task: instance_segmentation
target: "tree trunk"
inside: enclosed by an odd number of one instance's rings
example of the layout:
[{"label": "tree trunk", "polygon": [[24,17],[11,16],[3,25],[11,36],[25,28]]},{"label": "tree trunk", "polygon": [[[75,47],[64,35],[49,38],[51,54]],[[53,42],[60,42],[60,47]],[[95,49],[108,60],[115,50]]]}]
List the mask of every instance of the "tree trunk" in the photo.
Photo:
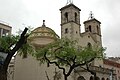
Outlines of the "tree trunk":
[{"label": "tree trunk", "polygon": [[1,69],[0,72],[0,80],[7,80],[7,72],[6,71]]},{"label": "tree trunk", "polygon": [[27,38],[26,33],[28,29],[29,28],[25,28],[21,35],[19,40],[16,44],[14,48],[9,52],[8,53],[8,54],[2,66],[0,66],[0,80],[7,80],[7,72],[8,66],[13,56],[18,49],[19,51],[19,47],[20,49],[25,42]]}]

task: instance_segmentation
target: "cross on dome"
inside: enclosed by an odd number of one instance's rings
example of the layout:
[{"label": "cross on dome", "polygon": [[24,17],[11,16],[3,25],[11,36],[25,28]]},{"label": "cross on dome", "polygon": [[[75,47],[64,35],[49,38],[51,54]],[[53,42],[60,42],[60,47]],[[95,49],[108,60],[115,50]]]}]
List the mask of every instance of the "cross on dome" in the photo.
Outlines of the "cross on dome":
[{"label": "cross on dome", "polygon": [[43,25],[41,26],[45,27],[45,20],[43,20]]}]

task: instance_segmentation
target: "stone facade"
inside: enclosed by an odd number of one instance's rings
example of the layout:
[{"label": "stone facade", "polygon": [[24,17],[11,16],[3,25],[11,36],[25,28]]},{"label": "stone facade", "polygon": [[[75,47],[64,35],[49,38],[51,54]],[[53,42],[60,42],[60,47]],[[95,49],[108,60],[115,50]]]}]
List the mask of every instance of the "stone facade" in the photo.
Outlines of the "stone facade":
[{"label": "stone facade", "polygon": [[[66,37],[72,40],[77,40],[78,42],[77,46],[78,44],[80,47],[84,47],[89,45],[102,47],[101,30],[101,25],[100,27],[101,22],[96,19],[92,17],[84,22],[84,26],[85,32],[81,33],[80,15],[80,11],[81,11],[78,7],[71,3],[65,6],[60,9],[61,13],[61,37],[64,38]],[[27,58],[23,58],[17,54],[15,58],[14,79],[15,80],[63,80],[62,74],[61,76],[61,71],[54,66],[55,65],[48,67],[47,68],[47,64],[41,65],[39,65],[39,63],[36,59],[29,55]],[[51,29],[45,26],[45,25],[44,21],[42,26],[37,28],[34,30],[33,30],[31,38],[32,37],[31,41],[36,47],[46,46],[45,45],[56,40],[56,38],[58,38],[57,34]],[[105,65],[104,60],[98,60],[96,59],[93,63],[91,69],[97,72],[97,74],[98,80],[110,80],[111,73],[111,69],[109,69],[108,64],[106,64]],[[93,75],[92,75],[88,72],[84,70],[83,70],[78,67],[78,68],[73,71],[71,75],[70,75],[68,80],[93,80]],[[54,76],[56,76],[55,72],[56,73],[60,73],[56,75],[58,76],[56,77],[58,78],[54,78]],[[116,80],[114,77],[113,80]],[[112,74],[112,76],[116,76],[114,75]]]}]

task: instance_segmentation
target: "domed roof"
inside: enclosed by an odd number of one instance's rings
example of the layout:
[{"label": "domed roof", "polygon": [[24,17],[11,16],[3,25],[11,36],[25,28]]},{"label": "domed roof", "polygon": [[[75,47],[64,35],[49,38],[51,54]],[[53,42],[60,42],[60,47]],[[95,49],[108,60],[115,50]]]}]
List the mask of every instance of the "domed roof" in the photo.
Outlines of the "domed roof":
[{"label": "domed roof", "polygon": [[38,47],[47,45],[48,44],[54,41],[60,37],[50,28],[45,26],[45,24],[43,20],[43,25],[42,26],[37,28],[32,31],[28,39],[33,45]]},{"label": "domed roof", "polygon": [[37,28],[32,31],[30,36],[28,37],[31,38],[40,37],[53,38],[59,38],[59,36],[50,28],[45,26],[45,25],[44,21],[42,26]]}]

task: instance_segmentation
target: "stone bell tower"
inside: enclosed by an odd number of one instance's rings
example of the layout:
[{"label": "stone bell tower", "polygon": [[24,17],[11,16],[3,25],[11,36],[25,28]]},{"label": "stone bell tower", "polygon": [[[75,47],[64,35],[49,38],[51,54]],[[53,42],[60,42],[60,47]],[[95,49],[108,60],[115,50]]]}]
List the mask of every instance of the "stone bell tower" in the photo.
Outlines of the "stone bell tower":
[{"label": "stone bell tower", "polygon": [[81,10],[72,3],[70,3],[60,9],[61,13],[61,37],[64,38],[66,37],[70,39],[78,38],[76,37],[80,35],[80,12]]},{"label": "stone bell tower", "polygon": [[84,22],[85,30],[85,32],[90,32],[94,39],[97,43],[98,45],[102,46],[101,33],[101,25],[100,27],[101,22],[94,18],[93,13],[91,11],[90,16],[88,20]]}]

